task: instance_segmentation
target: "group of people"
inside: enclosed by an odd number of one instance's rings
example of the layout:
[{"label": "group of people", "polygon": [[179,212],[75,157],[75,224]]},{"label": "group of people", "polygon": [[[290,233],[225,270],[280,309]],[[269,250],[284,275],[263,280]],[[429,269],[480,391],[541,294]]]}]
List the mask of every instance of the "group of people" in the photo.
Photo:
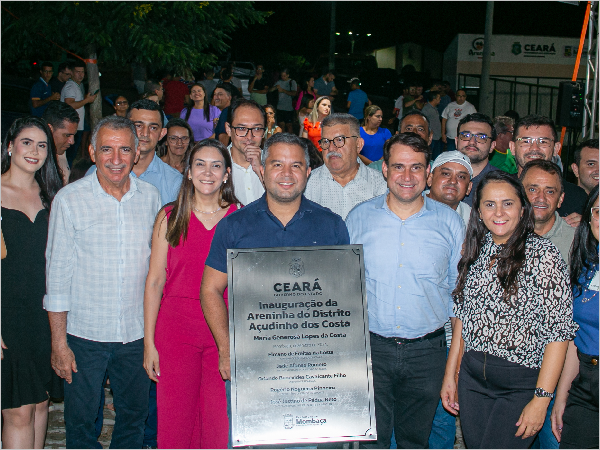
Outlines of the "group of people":
[{"label": "group of people", "polygon": [[[216,131],[197,142],[189,117],[173,117],[166,124],[159,104],[148,98],[131,103],[125,115],[105,116],[93,129],[88,153],[95,164],[81,179],[69,183],[58,158],[74,144],[73,130],[78,121],[69,105],[48,107],[43,116],[16,119],[2,144],[2,231],[7,253],[2,262],[2,443],[5,448],[43,448],[49,397],[64,397],[67,448],[96,448],[104,383],[110,379],[116,413],[111,448],[224,448],[231,444],[228,405],[230,367],[226,249],[363,244],[377,434],[377,442],[361,443],[365,448],[453,448],[458,405],[467,448],[527,448],[536,441],[541,449],[598,447],[598,139],[581,142],[574,161],[579,186],[565,182],[561,168],[551,161],[562,150],[553,121],[543,116],[525,116],[513,124],[508,144],[518,170],[511,174],[489,163],[499,138],[494,122],[482,113],[466,114],[456,125],[454,147],[432,159],[434,131],[427,113],[414,108],[400,117],[398,134],[377,137],[382,109],[367,108],[362,128],[355,116],[316,107],[319,130],[317,159],[312,141],[283,130],[264,139],[273,123],[268,109],[253,100],[229,97],[227,119],[222,124],[228,146]],[[207,91],[199,89],[189,95],[205,119]],[[383,141],[382,155],[362,152],[373,137]],[[313,89],[321,107],[328,96],[316,80]],[[216,87],[215,103],[228,100]],[[158,156],[163,138],[167,156]],[[146,440],[156,426],[155,443]]]}]

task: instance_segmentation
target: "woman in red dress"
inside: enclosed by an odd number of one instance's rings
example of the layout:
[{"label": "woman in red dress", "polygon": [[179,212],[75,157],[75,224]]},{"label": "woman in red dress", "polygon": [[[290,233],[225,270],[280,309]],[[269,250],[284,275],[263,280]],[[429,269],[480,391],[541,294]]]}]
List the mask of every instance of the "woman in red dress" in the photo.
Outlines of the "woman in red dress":
[{"label": "woman in red dress", "polygon": [[199,293],[204,266],[217,223],[225,216],[237,210],[239,203],[234,193],[231,175],[231,159],[228,151],[220,142],[213,139],[206,139],[199,142],[192,148],[177,200],[163,208],[158,214],[154,226],[149,274],[147,278],[144,297],[145,345],[144,366],[150,378],[157,383],[158,448],[227,448],[228,432],[225,385],[218,370],[218,351],[201,309]]}]

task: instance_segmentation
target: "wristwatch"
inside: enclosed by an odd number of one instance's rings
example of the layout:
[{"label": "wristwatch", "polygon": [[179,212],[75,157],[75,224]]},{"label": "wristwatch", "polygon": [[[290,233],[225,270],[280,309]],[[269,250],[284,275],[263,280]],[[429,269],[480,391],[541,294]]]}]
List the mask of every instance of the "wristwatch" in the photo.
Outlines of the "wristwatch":
[{"label": "wristwatch", "polygon": [[534,392],[534,393],[536,397],[547,398],[551,398],[551,400],[554,396],[554,393],[550,393],[546,391],[542,388],[541,387],[537,387]]}]

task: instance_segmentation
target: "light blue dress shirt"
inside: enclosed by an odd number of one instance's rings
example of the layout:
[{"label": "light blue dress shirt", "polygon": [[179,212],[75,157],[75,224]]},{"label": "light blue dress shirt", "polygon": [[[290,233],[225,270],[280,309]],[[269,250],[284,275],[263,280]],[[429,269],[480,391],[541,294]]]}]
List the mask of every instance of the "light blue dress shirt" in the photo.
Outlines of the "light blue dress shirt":
[{"label": "light blue dress shirt", "polygon": [[48,239],[46,251],[46,294],[43,301],[46,311],[59,312],[68,311],[67,324],[67,333],[84,339],[101,342],[118,342],[127,343],[142,338],[144,334],[143,301],[146,277],[148,272],[154,219],[161,206],[159,192],[155,187],[130,175],[130,188],[120,201],[105,192],[95,174],[63,187],[54,198],[50,215]]},{"label": "light blue dress shirt", "polygon": [[349,214],[346,220],[351,244],[363,244],[364,251],[367,298],[370,331],[385,337],[417,338],[441,328],[453,314],[453,300],[451,293],[455,286],[458,274],[457,267],[465,234],[465,226],[459,215],[449,207],[423,195],[424,204],[420,211],[405,220],[401,219],[389,209],[386,200],[388,192],[356,206]]},{"label": "light blue dress shirt", "polygon": [[[155,154],[148,168],[138,178],[153,185],[159,190],[162,201],[162,205],[172,202],[177,198],[182,180],[182,174],[164,162]],[[96,172],[96,166],[94,165],[86,172],[86,176]],[[136,176],[132,170],[131,175]]]}]

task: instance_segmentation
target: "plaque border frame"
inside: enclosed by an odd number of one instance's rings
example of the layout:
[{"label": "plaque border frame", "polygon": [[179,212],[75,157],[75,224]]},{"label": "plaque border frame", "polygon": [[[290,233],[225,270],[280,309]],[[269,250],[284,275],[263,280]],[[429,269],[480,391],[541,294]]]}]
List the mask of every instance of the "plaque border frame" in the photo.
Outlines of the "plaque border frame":
[{"label": "plaque border frame", "polygon": [[[351,442],[360,441],[375,442],[377,438],[372,367],[369,331],[366,285],[363,244],[353,245],[321,246],[277,247],[266,247],[239,249],[227,249],[228,304],[229,333],[230,343],[231,405],[231,425],[232,447],[240,447],[262,445],[293,444],[306,445],[330,442]],[[352,251],[359,259],[362,306],[365,349],[365,360],[367,372],[369,415],[371,427],[366,430],[364,434],[302,439],[284,439],[236,441],[233,432],[237,410],[237,405],[235,393],[237,386],[236,373],[234,317],[235,313],[235,293],[232,288],[234,279],[233,266],[233,260],[241,253],[304,251]]]}]

